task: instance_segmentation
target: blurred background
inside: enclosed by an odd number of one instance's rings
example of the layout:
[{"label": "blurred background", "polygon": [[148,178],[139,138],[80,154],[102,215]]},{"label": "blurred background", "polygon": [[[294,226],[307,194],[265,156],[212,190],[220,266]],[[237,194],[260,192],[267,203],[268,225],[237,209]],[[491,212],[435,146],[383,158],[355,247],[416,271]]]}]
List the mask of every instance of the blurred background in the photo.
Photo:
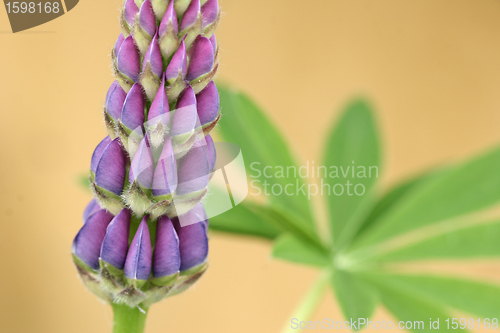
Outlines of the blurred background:
[{"label": "blurred background", "polygon": [[[265,108],[290,141],[301,162],[319,159],[326,133],[344,105],[354,96],[367,96],[374,104],[383,134],[385,157],[383,184],[387,186],[420,170],[475,154],[500,142],[500,0],[469,1],[464,0],[376,1],[221,0],[223,16],[217,35],[221,48],[221,65],[218,78],[244,90]],[[101,111],[107,90],[113,80],[110,64],[110,51],[119,33],[118,17],[121,0],[82,1],[69,13],[53,21],[24,32],[12,34],[5,9],[0,9],[0,105],[2,124],[0,133],[1,173],[0,210],[0,332],[55,333],[111,332],[112,315],[108,306],[99,302],[80,282],[70,256],[71,241],[81,226],[81,213],[91,197],[79,184],[79,177],[88,170],[93,149],[105,134]],[[263,241],[211,233],[210,268],[203,279],[190,291],[152,306],[146,332],[278,332],[290,319],[290,313],[318,274],[315,270],[271,260],[269,245]],[[454,270],[500,282],[500,265],[489,262],[472,262],[459,266],[446,263],[427,265],[426,269]],[[314,318],[340,318],[340,312],[330,294],[323,302]],[[390,317],[380,308],[375,315],[376,320]]]}]

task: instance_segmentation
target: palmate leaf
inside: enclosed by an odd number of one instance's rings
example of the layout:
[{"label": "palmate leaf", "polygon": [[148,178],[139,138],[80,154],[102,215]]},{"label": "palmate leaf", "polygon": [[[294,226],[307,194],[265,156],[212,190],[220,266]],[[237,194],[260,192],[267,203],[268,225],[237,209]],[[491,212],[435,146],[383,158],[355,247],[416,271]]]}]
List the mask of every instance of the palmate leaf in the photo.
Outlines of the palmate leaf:
[{"label": "palmate leaf", "polygon": [[402,234],[442,221],[478,211],[487,208],[500,201],[500,155],[500,149],[498,148],[490,152],[458,165],[447,169],[415,186],[405,197],[381,215],[359,238],[352,248],[359,248],[370,244],[377,243]]},{"label": "palmate leaf", "polygon": [[285,233],[278,238],[273,245],[272,253],[272,257],[286,260],[291,262],[321,267],[324,267],[330,264],[330,259],[327,252],[319,248],[312,246],[308,243],[290,234]]},{"label": "palmate leaf", "polygon": [[[326,196],[327,204],[334,247],[338,249],[348,244],[358,231],[370,208],[373,203],[373,189],[378,178],[381,158],[378,133],[370,106],[364,100],[355,100],[347,106],[341,118],[333,129],[327,143],[324,160],[324,164],[329,172],[324,181],[331,187],[331,194]],[[339,168],[339,178],[331,173],[332,168]],[[342,188],[344,193],[340,194]],[[348,182],[353,185],[348,186]]]},{"label": "palmate leaf", "polygon": [[[288,177],[266,177],[262,168],[269,167],[273,170],[277,167],[283,167],[286,171],[287,167],[298,167],[284,139],[277,129],[254,102],[240,92],[219,85],[222,116],[218,124],[219,132],[224,140],[235,143],[240,146],[245,163],[246,170],[252,181],[252,186],[264,186],[265,181],[268,185],[268,193],[273,185],[277,186],[276,194],[288,184],[299,185],[304,184],[300,178]],[[302,192],[293,193],[297,195],[287,196],[284,192],[280,195],[272,195],[268,197],[270,207],[276,206],[276,211],[286,211],[293,216],[294,225],[291,227],[300,229],[301,233],[319,243],[316,232],[308,199]],[[219,229],[224,229],[221,223]],[[239,229],[244,233],[243,229]]]},{"label": "palmate leaf", "polygon": [[337,270],[333,273],[332,280],[332,286],[335,294],[346,320],[356,320],[359,318],[370,318],[374,311],[378,301],[378,295],[374,289],[364,281],[352,273],[341,270]]},{"label": "palmate leaf", "polygon": [[[433,332],[437,331],[444,332],[448,332],[452,331],[446,328],[446,319],[454,317],[447,311],[447,307],[435,302],[418,291],[390,278],[384,274],[362,274],[364,280],[371,284],[373,290],[377,292],[382,303],[389,311],[393,313],[397,320],[394,324],[395,329],[402,320],[404,327],[414,332]],[[430,329],[430,320],[435,321],[439,319],[439,329]],[[460,328],[453,331],[467,331]]]}]

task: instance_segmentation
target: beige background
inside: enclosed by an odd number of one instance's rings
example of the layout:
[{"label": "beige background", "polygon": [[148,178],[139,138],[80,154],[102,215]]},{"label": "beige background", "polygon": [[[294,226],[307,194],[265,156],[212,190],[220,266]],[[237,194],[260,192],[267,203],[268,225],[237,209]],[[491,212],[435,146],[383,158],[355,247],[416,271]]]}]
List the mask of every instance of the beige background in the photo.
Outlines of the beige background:
[{"label": "beige background", "polygon": [[[385,184],[435,164],[467,156],[500,142],[500,0],[343,1],[325,0],[223,0],[224,15],[217,36],[222,48],[219,78],[236,85],[255,97],[286,134],[302,161],[318,159],[326,132],[342,106],[352,97],[360,94],[369,96],[375,105],[384,135],[386,159]],[[70,258],[70,245],[81,224],[81,213],[90,195],[77,186],[77,178],[88,169],[93,148],[105,134],[100,110],[112,79],[109,53],[119,33],[118,18],[120,0],[87,0],[59,19],[22,33],[11,34],[5,10],[0,8],[0,153],[0,217],[0,332],[57,333],[110,332],[112,318],[107,306],[102,304],[81,285]],[[317,273],[313,270],[270,260],[268,243],[212,234],[209,272],[193,290],[154,306],[150,312],[147,332],[202,332],[233,333],[278,332]],[[340,316],[330,294],[321,306],[316,318]],[[474,271],[499,281],[500,271],[476,262]],[[387,318],[383,311],[377,310],[377,318]]]}]

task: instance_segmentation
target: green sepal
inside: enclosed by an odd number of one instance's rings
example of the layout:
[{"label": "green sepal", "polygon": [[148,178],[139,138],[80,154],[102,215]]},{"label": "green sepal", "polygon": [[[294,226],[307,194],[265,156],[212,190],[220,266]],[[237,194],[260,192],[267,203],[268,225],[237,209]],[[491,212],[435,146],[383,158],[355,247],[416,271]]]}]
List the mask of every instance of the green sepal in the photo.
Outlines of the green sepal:
[{"label": "green sepal", "polygon": [[127,205],[131,208],[134,213],[138,215],[142,215],[148,211],[153,204],[151,197],[151,189],[147,189],[141,186],[140,185],[137,180],[134,180],[127,189],[124,195]]},{"label": "green sepal", "polygon": [[164,196],[161,197],[166,197],[170,196],[170,200],[165,200],[155,203],[149,208],[148,212],[150,215],[150,219],[155,220],[161,216],[166,214],[167,211],[172,202],[171,198],[171,194]]},{"label": "green sepal", "polygon": [[189,49],[192,44],[197,37],[201,34],[202,34],[202,22],[201,13],[198,13],[198,16],[195,22],[189,27],[185,29],[178,34],[178,39],[181,40],[185,37],[184,41],[187,49]]},{"label": "green sepal", "polygon": [[104,120],[106,128],[108,135],[112,140],[118,137],[118,132],[116,128],[116,124],[112,117],[109,114],[106,109],[106,107],[104,107],[103,112]]},{"label": "green sepal", "polygon": [[151,68],[151,65],[148,61],[145,68],[140,77],[140,82],[148,98],[151,102],[153,101],[160,86],[161,81],[159,77],[155,74],[153,72]]},{"label": "green sepal", "polygon": [[214,78],[219,66],[218,62],[217,61],[214,65],[214,66],[210,72],[199,77],[189,82],[195,93],[196,94],[197,94],[205,88],[213,79]]},{"label": "green sepal", "polygon": [[114,294],[120,293],[126,286],[125,282],[125,278],[123,270],[121,270],[110,264],[105,262],[101,259],[99,259],[101,270],[101,282],[102,288],[111,293]]},{"label": "green sepal", "polygon": [[152,284],[159,287],[169,287],[174,285],[180,274],[180,272],[178,272],[173,274],[158,278],[152,278],[151,281]]},{"label": "green sepal", "polygon": [[165,14],[168,6],[168,1],[162,0],[152,0],[151,3],[153,11],[155,14],[155,15],[157,22],[160,22]]},{"label": "green sepal", "polygon": [[118,119],[116,128],[118,135],[123,146],[129,155],[131,161],[132,160],[139,146],[140,142],[143,138],[142,134],[139,135],[131,129],[126,126]]},{"label": "green sepal", "polygon": [[167,209],[166,213],[169,217],[173,217],[185,214],[200,202],[200,201],[207,192],[206,187],[205,189],[180,196],[175,196],[171,205]]},{"label": "green sepal", "polygon": [[160,37],[159,42],[159,47],[162,55],[164,66],[165,71],[168,62],[179,46],[179,41],[176,34],[175,34],[173,26],[168,22],[167,31],[164,35]]},{"label": "green sepal", "polygon": [[174,3],[174,8],[176,12],[179,22],[180,22],[182,17],[186,11],[188,7],[191,2],[191,0],[176,0]]},{"label": "green sepal", "polygon": [[210,24],[204,29],[203,34],[206,38],[210,38],[212,36],[219,24],[221,16],[221,12],[219,7],[219,11],[216,20],[212,23]]},{"label": "green sepal", "polygon": [[106,209],[114,215],[116,215],[125,207],[121,200],[120,196],[107,190],[102,188],[96,184],[92,176],[91,175],[90,181],[91,185],[91,189],[94,195],[100,206]]},{"label": "green sepal", "polygon": [[134,25],[132,29],[135,43],[140,52],[142,56],[144,56],[148,49],[150,44],[153,37],[154,36],[151,36],[140,26],[139,15],[136,15]]},{"label": "green sepal", "polygon": [[75,264],[78,268],[88,273],[92,274],[96,277],[97,276],[99,272],[89,266],[74,254],[72,254],[72,257]]},{"label": "green sepal", "polygon": [[170,292],[168,296],[173,296],[183,292],[193,285],[204,273],[208,267],[208,263],[206,262],[181,273],[175,285]]},{"label": "green sepal", "polygon": [[120,27],[124,38],[128,37],[129,36],[131,31],[131,27],[128,23],[125,18],[125,8],[124,6],[120,14],[120,20],[119,18],[120,23]]},{"label": "green sepal", "polygon": [[134,81],[126,75],[119,71],[118,67],[117,66],[116,54],[114,51],[112,54],[112,60],[113,72],[117,81],[125,92],[128,93],[134,83]]},{"label": "green sepal", "polygon": [[180,94],[186,87],[186,83],[184,79],[181,71],[179,71],[179,75],[175,79],[171,79],[167,81],[167,85],[166,92],[169,103],[170,102],[176,101]]}]

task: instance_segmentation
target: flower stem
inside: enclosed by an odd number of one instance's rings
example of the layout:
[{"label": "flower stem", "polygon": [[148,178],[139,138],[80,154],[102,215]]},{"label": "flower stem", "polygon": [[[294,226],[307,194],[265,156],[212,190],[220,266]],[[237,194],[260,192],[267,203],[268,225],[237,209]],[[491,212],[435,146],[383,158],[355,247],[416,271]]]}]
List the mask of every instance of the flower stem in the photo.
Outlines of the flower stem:
[{"label": "flower stem", "polygon": [[330,272],[323,272],[296,308],[292,313],[289,321],[285,325],[281,333],[289,333],[293,332],[296,333],[298,329],[293,329],[291,323],[290,319],[296,318],[300,321],[307,321],[314,313],[320,302],[325,294],[328,284],[331,275]]},{"label": "flower stem", "polygon": [[137,307],[132,308],[124,304],[120,304],[112,303],[112,306],[114,314],[114,318],[113,333],[143,333],[144,331],[145,323],[147,315],[147,308],[142,310]]}]

